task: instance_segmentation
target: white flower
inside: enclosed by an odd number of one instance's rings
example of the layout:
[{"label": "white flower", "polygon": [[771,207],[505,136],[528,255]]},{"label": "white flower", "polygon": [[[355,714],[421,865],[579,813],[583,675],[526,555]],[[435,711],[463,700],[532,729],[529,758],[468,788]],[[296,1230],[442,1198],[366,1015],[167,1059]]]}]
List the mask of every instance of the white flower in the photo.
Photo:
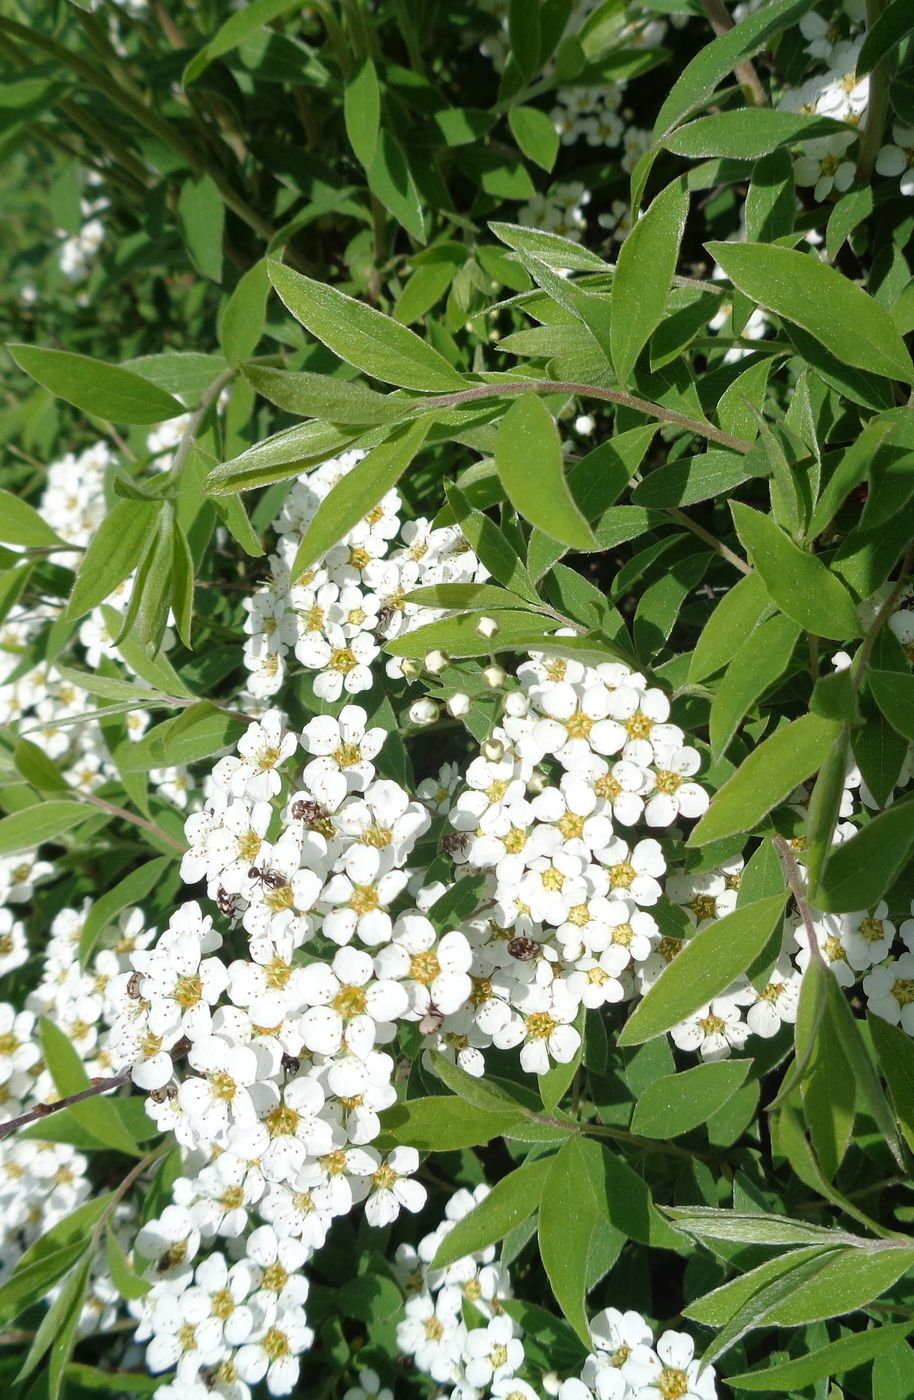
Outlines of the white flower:
[{"label": "white flower", "polygon": [[801,979],[786,956],[782,956],[775,964],[764,987],[759,991],[752,990],[756,999],[748,1007],[746,1018],[750,1031],[764,1038],[772,1038],[784,1023],[792,1024],[796,1021]]},{"label": "white flower", "polygon": [[698,818],[707,810],[710,800],[709,795],[700,785],[685,780],[697,773],[700,766],[700,756],[696,750],[687,746],[677,748],[654,744],[654,769],[649,776],[653,778],[653,786],[648,790],[645,800],[644,818],[649,827],[670,826],[680,815],[690,819]]},{"label": "white flower", "polygon": [[178,1094],[180,1105],[199,1134],[210,1139],[223,1136],[231,1122],[250,1123],[256,1119],[256,1110],[249,1090],[257,1078],[257,1059],[252,1049],[241,1045],[233,1045],[219,1036],[209,1036],[194,1043],[188,1054],[188,1063],[206,1077],[187,1078],[181,1085]]},{"label": "white flower", "polygon": [[255,1127],[236,1127],[230,1137],[230,1148],[248,1160],[257,1161],[265,1181],[289,1181],[305,1166],[307,1159],[330,1151],[334,1144],[332,1124],[320,1117],[324,1104],[324,1094],[319,1082],[305,1075],[300,1075],[280,1090],[273,1085],[264,1086],[270,1093],[270,1106]]},{"label": "white flower", "polygon": [[853,132],[840,133],[803,143],[801,155],[797,159],[794,166],[796,183],[803,187],[813,186],[814,199],[819,203],[823,202],[834,189],[842,193],[848,189],[853,182],[855,174],[855,163],[846,157],[847,150],[856,138]]},{"label": "white flower", "polygon": [[408,984],[411,1015],[418,1019],[423,1018],[433,1005],[441,1015],[448,1015],[458,1010],[469,998],[472,988],[469,972],[473,957],[471,948],[464,934],[458,931],[447,932],[439,941],[430,921],[417,913],[401,915],[395,926],[393,940],[378,953],[375,965],[380,976]]},{"label": "white flower", "polygon": [[655,1351],[646,1346],[636,1346],[625,1366],[625,1376],[631,1388],[637,1392],[639,1400],[668,1400],[674,1393],[678,1400],[714,1400],[716,1392],[714,1367],[707,1366],[700,1372],[700,1363],[694,1359],[694,1343],[688,1335],[666,1330],[658,1339]]},{"label": "white flower", "polygon": [[365,1215],[370,1224],[380,1227],[390,1224],[398,1217],[401,1208],[415,1214],[424,1206],[427,1192],[421,1184],[410,1179],[419,1168],[419,1154],[412,1147],[396,1147],[384,1160],[371,1149],[365,1149],[364,1156],[371,1160],[370,1193],[365,1203]]},{"label": "white flower", "polygon": [[394,1036],[394,1022],[408,1009],[409,995],[400,983],[386,979],[374,980],[374,962],[367,953],[345,946],[337,952],[331,965],[317,963],[310,966],[305,994],[310,1007],[301,1019],[301,1032],[305,1045],[315,1053],[336,1055],[344,1045],[352,1053],[363,1057],[369,1053],[377,1041],[385,1042]]},{"label": "white flower", "polygon": [[344,1394],[343,1400],[393,1400],[393,1391],[387,1387],[382,1387],[380,1378],[377,1372],[369,1367],[357,1372],[357,1385],[348,1389]]},{"label": "white flower", "polygon": [[502,1315],[491,1319],[484,1328],[474,1328],[468,1334],[464,1343],[465,1375],[469,1384],[479,1389],[491,1386],[492,1382],[514,1374],[524,1363],[524,1348],[522,1343],[514,1334],[514,1324],[509,1316]]},{"label": "white flower", "polygon": [[319,800],[335,812],[349,792],[365,790],[374,777],[373,760],[380,751],[386,738],[386,733],[382,727],[366,728],[367,714],[361,706],[346,704],[335,719],[329,716],[317,716],[305,726],[302,736],[302,746],[315,757],[304,769],[303,780]]},{"label": "white flower", "polygon": [[283,729],[282,716],[278,710],[269,710],[259,723],[251,724],[236,745],[242,761],[234,770],[230,782],[230,791],[237,797],[246,796],[253,801],[268,801],[280,792],[281,780],[277,768],[296,752],[297,742],[293,734]]},{"label": "white flower", "polygon": [[[850,967],[856,971],[861,971],[883,961],[890,952],[896,931],[895,924],[888,919],[888,905],[882,900],[872,912],[860,911],[840,915],[840,935]],[[905,939],[905,926],[901,925],[901,936]]]},{"label": "white flower", "polygon": [[900,1024],[908,1034],[914,1035],[914,952],[905,952],[899,959],[890,961],[887,965],[873,968],[863,980],[863,990],[867,998],[868,1008],[876,1015],[896,1025]]},{"label": "white flower", "polygon": [[914,128],[897,123],[892,130],[893,144],[885,145],[878,153],[875,164],[877,172],[890,178],[900,176],[900,189],[902,194],[908,196],[914,195]]},{"label": "white flower", "polygon": [[710,1061],[729,1057],[732,1048],[740,1049],[744,1045],[750,1029],[741,1018],[741,1006],[745,1004],[746,994],[742,990],[735,993],[731,992],[714,999],[671,1030],[670,1034],[675,1045],[682,1050],[698,1050],[703,1060]]},{"label": "white flower", "polygon": [[300,1307],[280,1312],[271,1324],[265,1327],[257,1340],[242,1346],[234,1359],[239,1377],[251,1385],[265,1379],[268,1392],[272,1395],[287,1395],[292,1391],[298,1378],[300,1367],[297,1356],[311,1346],[314,1338],[313,1331],[308,1327],[305,1313]]},{"label": "white flower", "polygon": [[666,865],[659,842],[649,838],[641,841],[631,847],[621,838],[616,837],[599,853],[599,858],[607,868],[610,884],[609,899],[630,899],[637,905],[649,907],[657,903],[663,892],[657,878],[665,873]]},{"label": "white flower", "polygon": [[322,897],[328,903],[336,906],[324,918],[323,933],[335,943],[347,945],[355,935],[368,946],[376,946],[389,940],[392,932],[392,922],[386,908],[402,892],[408,878],[402,870],[394,869],[394,856],[390,848],[379,849],[357,844],[347,852],[344,863],[345,872],[332,877],[325,886]]}]

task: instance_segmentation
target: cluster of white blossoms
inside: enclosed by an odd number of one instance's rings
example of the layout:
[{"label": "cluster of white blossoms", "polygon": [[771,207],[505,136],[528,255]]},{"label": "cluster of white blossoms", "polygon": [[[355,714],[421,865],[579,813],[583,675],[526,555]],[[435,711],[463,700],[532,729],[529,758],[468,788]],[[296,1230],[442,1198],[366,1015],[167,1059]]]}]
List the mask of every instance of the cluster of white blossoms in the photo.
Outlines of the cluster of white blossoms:
[{"label": "cluster of white blossoms", "polygon": [[[394,1266],[407,1298],[397,1333],[398,1348],[435,1382],[445,1400],[540,1400],[543,1395],[565,1400],[715,1400],[717,1392],[714,1367],[700,1368],[693,1341],[687,1334],[666,1330],[657,1337],[643,1316],[633,1310],[605,1309],[590,1320],[591,1350],[576,1374],[561,1376],[555,1367],[545,1373],[525,1353],[523,1328],[517,1317],[523,1311],[511,1305],[513,1295],[509,1270],[496,1259],[492,1246],[439,1268],[431,1267],[438,1249],[451,1231],[489,1192],[482,1184],[471,1191],[461,1188],[448,1200],[443,1221],[415,1247],[400,1245]],[[379,1389],[377,1376],[360,1378],[362,1392]]]},{"label": "cluster of white blossoms", "polygon": [[[328,462],[294,482],[273,525],[279,537],[270,561],[271,577],[246,603],[244,660],[249,672],[248,691],[259,701],[277,694],[286,677],[292,654],[302,670],[315,673],[314,692],[321,700],[334,701],[369,690],[372,684],[372,667],[380,668],[382,644],[407,629],[438,618],[441,611],[406,602],[407,594],[422,586],[480,581],[488,576],[456,526],[435,527],[426,519],[400,522],[400,497],[394,489],[344,539],[312,566],[293,577],[291,571],[302,540],[322,501],[333,487],[365,454],[354,450]],[[400,674],[400,662],[387,662],[387,675]]]}]

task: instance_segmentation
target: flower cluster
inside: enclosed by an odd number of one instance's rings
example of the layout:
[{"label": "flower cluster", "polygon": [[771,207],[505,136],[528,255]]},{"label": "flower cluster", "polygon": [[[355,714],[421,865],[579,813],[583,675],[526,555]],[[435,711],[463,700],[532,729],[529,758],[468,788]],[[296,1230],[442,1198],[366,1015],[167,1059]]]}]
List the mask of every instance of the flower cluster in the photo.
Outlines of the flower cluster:
[{"label": "flower cluster", "polygon": [[717,1394],[714,1367],[700,1367],[691,1336],[666,1329],[657,1337],[643,1316],[633,1310],[605,1309],[590,1320],[591,1351],[576,1372],[562,1377],[555,1366],[544,1374],[524,1349],[523,1305],[512,1306],[513,1293],[509,1271],[496,1260],[493,1246],[436,1269],[435,1255],[456,1224],[487,1196],[489,1188],[482,1184],[473,1191],[459,1189],[447,1203],[443,1221],[415,1247],[400,1246],[396,1261],[399,1277],[408,1295],[397,1336],[398,1348],[437,1383],[447,1400],[539,1400],[543,1393],[566,1400],[714,1400]]}]

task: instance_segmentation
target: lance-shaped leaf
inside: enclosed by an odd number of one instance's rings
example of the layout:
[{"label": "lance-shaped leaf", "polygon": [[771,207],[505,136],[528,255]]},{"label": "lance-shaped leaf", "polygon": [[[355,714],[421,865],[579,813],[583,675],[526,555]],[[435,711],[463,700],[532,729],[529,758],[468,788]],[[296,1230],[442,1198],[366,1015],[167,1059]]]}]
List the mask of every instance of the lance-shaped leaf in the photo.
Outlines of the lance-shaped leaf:
[{"label": "lance-shaped leaf", "polygon": [[660,192],[636,223],[622,244],[613,281],[610,347],[613,366],[621,383],[626,384],[639,354],[662,319],[666,309],[689,205],[688,187],[684,179],[675,181]]},{"label": "lance-shaped leaf", "polygon": [[301,542],[291,570],[293,577],[308,568],[365,517],[397,482],[420,448],[432,424],[432,416],[428,415],[395,431],[387,441],[374,448],[349,472],[341,478],[322,501]]},{"label": "lance-shaped leaf", "polygon": [[910,384],[914,383],[914,367],[903,340],[888,311],[848,278],[815,257],[780,246],[755,243],[716,242],[705,245],[735,286],[758,305],[803,328],[843,363]]},{"label": "lance-shaped leaf", "polygon": [[272,260],[268,266],[271,283],[291,314],[311,333],[345,362],[384,382],[416,390],[445,391],[467,387],[462,376],[433,348],[413,332],[375,309],[344,294],[329,286],[297,273]]},{"label": "lance-shaped leaf", "polygon": [[785,614],[813,634],[835,640],[847,640],[860,635],[861,627],[852,599],[845,586],[818,557],[801,550],[770,517],[739,502],[731,502],[731,509],[738,534],[764,582],[770,597]]},{"label": "lance-shaped leaf", "polygon": [[542,400],[534,395],[525,395],[516,399],[506,412],[499,426],[496,442],[495,459],[500,479],[512,504],[531,523],[571,549],[597,549],[597,542],[587,521],[573,499],[566,480],[559,435],[555,422]]},{"label": "lance-shaped leaf", "polygon": [[119,423],[150,424],[169,419],[185,412],[185,406],[171,395],[146,379],[125,369],[79,354],[17,343],[8,347],[13,358],[20,368],[58,397],[87,413]]}]

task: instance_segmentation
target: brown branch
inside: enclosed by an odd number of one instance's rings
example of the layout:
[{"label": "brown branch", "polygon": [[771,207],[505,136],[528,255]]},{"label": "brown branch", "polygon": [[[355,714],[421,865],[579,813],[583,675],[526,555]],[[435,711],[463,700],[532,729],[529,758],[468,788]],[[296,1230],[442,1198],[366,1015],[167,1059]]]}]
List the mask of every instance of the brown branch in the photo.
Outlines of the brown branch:
[{"label": "brown branch", "polygon": [[[767,94],[750,59],[736,65],[733,71],[743,89],[746,99],[754,106],[768,106]],[[716,36],[720,37],[730,31],[735,25],[722,0],[701,0],[702,8]]]},{"label": "brown branch", "polygon": [[574,382],[545,380],[518,380],[492,384],[485,384],[452,393],[425,397],[413,401],[412,405],[420,409],[457,407],[485,399],[528,392],[546,393],[561,393],[613,403],[655,418],[671,426],[682,427],[695,434],[738,452],[748,453],[754,445],[744,440],[734,437],[718,429],[622,391]]},{"label": "brown branch", "polygon": [[667,513],[705,542],[716,552],[745,576],[753,573],[752,567],[732,550],[681,510],[677,508],[668,508]]},{"label": "brown branch", "polygon": [[51,1103],[39,1103],[27,1112],[0,1125],[0,1141],[10,1136],[19,1129],[78,1103],[122,1086],[129,1082],[132,1071],[128,1070],[118,1075],[105,1078],[93,1078],[90,1082],[90,1087]]},{"label": "brown branch", "polygon": [[137,815],[122,807],[107,801],[89,793],[77,793],[79,800],[94,806],[112,816],[116,816],[146,831],[157,839],[169,845],[178,852],[182,854],[188,849],[185,845],[153,823]]},{"label": "brown branch", "polygon": [[793,851],[787,841],[781,835],[775,835],[774,844],[782,864],[787,882],[800,914],[809,939],[810,955],[825,964],[825,960],[818,942],[818,938]]}]

